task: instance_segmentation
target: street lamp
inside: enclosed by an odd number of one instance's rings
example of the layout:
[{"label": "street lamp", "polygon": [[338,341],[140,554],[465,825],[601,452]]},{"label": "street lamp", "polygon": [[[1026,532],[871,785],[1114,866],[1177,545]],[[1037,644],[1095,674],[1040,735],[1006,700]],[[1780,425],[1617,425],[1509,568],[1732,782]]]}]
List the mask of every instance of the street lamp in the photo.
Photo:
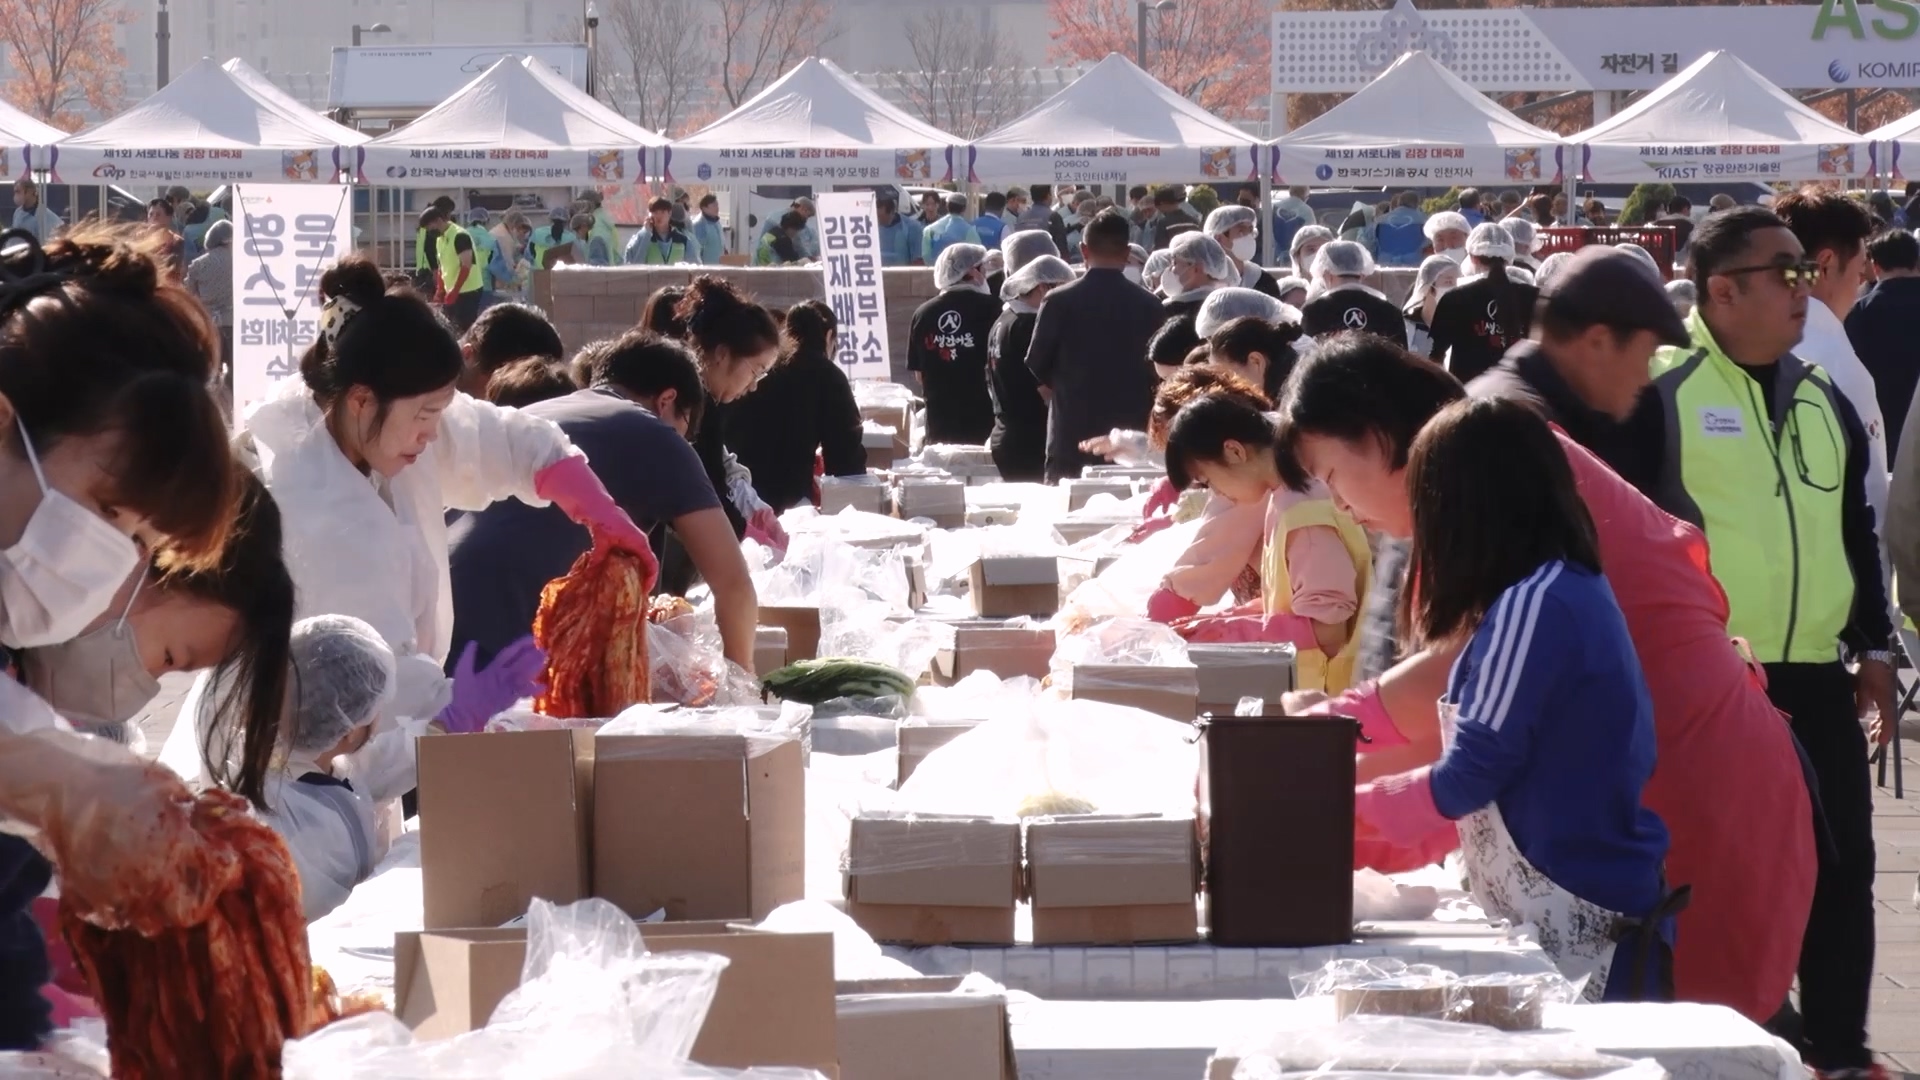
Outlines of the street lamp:
[{"label": "street lamp", "polygon": [[376,22],[370,26],[364,27],[354,23],[351,30],[351,42],[354,47],[359,47],[362,43],[363,34],[383,34],[392,32],[392,27],[382,22]]},{"label": "street lamp", "polygon": [[1164,13],[1171,12],[1178,7],[1177,0],[1160,0],[1156,3],[1151,3],[1147,0],[1137,0],[1137,63],[1144,71],[1147,66],[1147,25],[1149,12]]},{"label": "street lamp", "polygon": [[596,39],[600,18],[597,7],[593,0],[589,0],[584,12],[585,42],[587,47],[586,72],[586,91],[589,96],[596,96],[597,69],[596,59],[597,47]]},{"label": "street lamp", "polygon": [[167,0],[159,0],[156,22],[156,88],[164,88],[170,80],[170,18],[167,6]]}]

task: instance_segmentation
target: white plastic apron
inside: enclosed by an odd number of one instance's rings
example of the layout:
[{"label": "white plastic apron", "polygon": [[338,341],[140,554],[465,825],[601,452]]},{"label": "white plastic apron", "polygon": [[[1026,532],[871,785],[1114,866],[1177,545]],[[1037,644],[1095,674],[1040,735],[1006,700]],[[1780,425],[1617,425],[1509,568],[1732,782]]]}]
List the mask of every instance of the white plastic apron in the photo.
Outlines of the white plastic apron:
[{"label": "white plastic apron", "polygon": [[[1531,926],[1540,945],[1564,977],[1573,983],[1585,978],[1581,1001],[1591,1003],[1602,1002],[1617,944],[1614,933],[1627,917],[1569,893],[1527,860],[1514,843],[1495,802],[1457,821],[1469,890],[1488,916]],[[1443,740],[1450,749],[1457,721],[1457,706],[1442,701],[1439,705]]]}]

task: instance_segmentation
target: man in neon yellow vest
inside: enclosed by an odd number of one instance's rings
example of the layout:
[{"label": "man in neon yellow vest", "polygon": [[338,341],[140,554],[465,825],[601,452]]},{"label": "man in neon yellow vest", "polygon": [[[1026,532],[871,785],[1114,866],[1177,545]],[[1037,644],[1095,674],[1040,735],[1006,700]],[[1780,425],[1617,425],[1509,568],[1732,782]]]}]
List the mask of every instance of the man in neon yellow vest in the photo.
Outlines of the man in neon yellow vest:
[{"label": "man in neon yellow vest", "polygon": [[448,317],[460,331],[464,332],[479,314],[485,275],[484,266],[477,261],[474,239],[466,230],[452,223],[447,215],[436,209],[430,210],[431,219],[424,222],[435,246],[438,273],[437,302],[446,305]]},{"label": "man in neon yellow vest", "polygon": [[1657,352],[1651,367],[1666,430],[1658,503],[1669,512],[1704,528],[1711,548],[1712,570],[1729,597],[1729,634],[1744,640],[1765,667],[1769,698],[1786,715],[1811,764],[1835,851],[1821,866],[1799,972],[1806,1061],[1823,1076],[1865,1074],[1874,1063],[1865,1041],[1874,950],[1874,849],[1872,793],[1860,716],[1875,711],[1883,724],[1897,723],[1890,655],[1891,626],[1865,479],[1869,445],[1858,415],[1825,371],[1793,355],[1806,324],[1810,287],[1821,271],[1783,220],[1765,208],[1746,206],[1708,216],[1691,235],[1690,257],[1699,303],[1688,322],[1691,345]]},{"label": "man in neon yellow vest", "polygon": [[581,201],[588,205],[593,221],[593,226],[588,236],[583,238],[590,243],[595,239],[602,240],[610,259],[621,251],[617,226],[610,213],[604,208],[602,193],[596,188],[589,188],[581,197]]},{"label": "man in neon yellow vest", "polygon": [[622,257],[627,265],[654,265],[661,266],[697,263],[698,259],[693,242],[683,231],[671,224],[673,204],[667,198],[656,196],[649,205],[649,222],[630,239]]},{"label": "man in neon yellow vest", "polygon": [[416,287],[425,292],[437,291],[438,286],[437,250],[431,240],[427,226],[428,212],[436,210],[450,220],[455,210],[455,202],[449,197],[444,195],[435,199],[427,211],[423,211],[418,219],[414,255],[414,279]]}]

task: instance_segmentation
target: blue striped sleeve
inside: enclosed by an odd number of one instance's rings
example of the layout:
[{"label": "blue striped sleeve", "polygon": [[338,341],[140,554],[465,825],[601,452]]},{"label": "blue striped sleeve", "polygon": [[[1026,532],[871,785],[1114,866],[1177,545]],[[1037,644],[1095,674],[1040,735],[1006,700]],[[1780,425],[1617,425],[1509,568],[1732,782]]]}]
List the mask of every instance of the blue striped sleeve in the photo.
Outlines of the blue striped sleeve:
[{"label": "blue striped sleeve", "polygon": [[1565,567],[1558,560],[1543,566],[1504,592],[1477,630],[1453,675],[1448,696],[1458,709],[1452,744],[1431,773],[1435,806],[1447,819],[1459,819],[1492,803],[1506,788],[1526,760],[1528,744],[1556,680],[1563,657],[1567,629],[1564,610],[1548,596]]}]

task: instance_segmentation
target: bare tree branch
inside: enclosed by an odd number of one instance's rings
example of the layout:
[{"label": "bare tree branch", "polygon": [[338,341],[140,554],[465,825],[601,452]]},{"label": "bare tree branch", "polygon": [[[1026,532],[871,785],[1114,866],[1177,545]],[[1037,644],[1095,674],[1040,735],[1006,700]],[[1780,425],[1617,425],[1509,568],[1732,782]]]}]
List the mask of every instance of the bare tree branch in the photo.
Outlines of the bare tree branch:
[{"label": "bare tree branch", "polygon": [[896,84],[921,118],[936,127],[963,138],[974,138],[992,130],[1021,113],[1028,97],[1018,68],[1019,50],[1012,38],[994,25],[990,17],[944,7],[925,12],[908,21],[904,32],[915,61],[912,69],[892,73]]},{"label": "bare tree branch", "polygon": [[716,8],[721,87],[729,107],[737,107],[807,57],[815,54],[840,35],[825,0],[720,0],[711,6]]},{"label": "bare tree branch", "polygon": [[641,126],[660,132],[672,131],[687,111],[689,105],[711,81],[711,59],[706,42],[707,18],[705,7],[690,0],[609,0],[606,13],[616,44],[626,59],[636,84],[637,114],[634,118]]}]

